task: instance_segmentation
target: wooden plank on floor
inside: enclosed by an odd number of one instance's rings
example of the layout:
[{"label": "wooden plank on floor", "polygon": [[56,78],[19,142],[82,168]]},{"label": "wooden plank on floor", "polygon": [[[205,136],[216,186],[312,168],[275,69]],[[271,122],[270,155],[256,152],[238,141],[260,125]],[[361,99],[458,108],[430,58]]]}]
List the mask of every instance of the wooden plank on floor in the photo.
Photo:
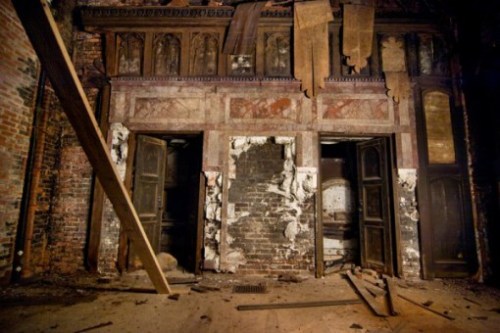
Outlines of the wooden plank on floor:
[{"label": "wooden plank on floor", "polygon": [[391,278],[387,277],[384,277],[385,282],[387,287],[388,301],[389,308],[390,314],[394,316],[399,314],[399,310],[397,304],[397,295],[398,295],[396,287],[394,283]]},{"label": "wooden plank on floor", "polygon": [[358,299],[347,299],[345,300],[331,300],[323,301],[301,302],[284,303],[264,304],[258,304],[238,305],[236,309],[240,311],[257,310],[283,309],[315,307],[335,306],[356,304],[360,304],[362,302]]},{"label": "wooden plank on floor", "polygon": [[122,181],[111,158],[109,149],[103,137],[86,96],[64,44],[46,0],[13,0],[12,2],[34,48],[42,65],[45,69],[55,92],[70,122],[73,127],[85,153],[124,228],[129,238],[133,241],[142,262],[154,286],[158,293],[171,293],[170,288],[161,269]]},{"label": "wooden plank on floor", "polygon": [[354,276],[353,275],[350,271],[347,271],[347,276],[351,283],[352,283],[356,290],[370,308],[377,316],[386,317],[388,316],[378,303],[376,303],[374,299],[364,286],[362,280]]}]

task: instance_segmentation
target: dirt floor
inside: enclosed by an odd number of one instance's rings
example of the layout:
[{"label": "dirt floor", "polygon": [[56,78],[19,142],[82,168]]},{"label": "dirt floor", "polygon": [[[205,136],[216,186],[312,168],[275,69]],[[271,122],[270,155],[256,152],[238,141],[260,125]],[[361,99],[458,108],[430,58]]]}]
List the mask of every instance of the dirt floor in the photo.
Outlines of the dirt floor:
[{"label": "dirt floor", "polygon": [[[344,274],[335,274],[322,278],[286,276],[280,278],[244,277],[232,274],[205,274],[199,279],[180,273],[168,273],[174,295],[159,295],[151,292],[151,286],[144,270],[116,278],[97,278],[90,276],[41,280],[28,284],[11,286],[0,290],[0,332],[11,332],[211,332],[315,332],[441,332],[500,332],[500,290],[465,280],[407,281],[396,279],[391,280],[399,294],[421,305],[416,305],[398,296],[394,297],[396,310],[400,314],[395,316],[388,315],[388,294],[384,295],[384,286],[378,279],[379,287],[364,280],[369,274],[357,274],[361,282],[377,296],[369,295],[371,302],[379,303],[387,316],[377,316],[360,297]],[[293,303],[298,308],[280,309],[248,309],[244,306],[256,304],[284,304],[288,306]],[[320,306],[326,301],[349,300],[357,304]]]}]

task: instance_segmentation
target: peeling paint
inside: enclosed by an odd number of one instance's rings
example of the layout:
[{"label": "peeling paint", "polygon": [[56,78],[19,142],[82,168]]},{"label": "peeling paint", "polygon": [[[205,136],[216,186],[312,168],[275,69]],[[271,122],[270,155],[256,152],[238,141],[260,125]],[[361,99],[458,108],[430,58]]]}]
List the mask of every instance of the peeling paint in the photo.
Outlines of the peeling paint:
[{"label": "peeling paint", "polygon": [[113,161],[116,165],[121,179],[123,181],[125,177],[126,167],[126,162],[128,154],[128,142],[127,142],[130,131],[121,123],[112,123],[110,126],[112,136],[111,149],[111,157]]},{"label": "peeling paint", "polygon": [[220,238],[222,215],[221,217],[222,203],[222,173],[215,171],[203,171],[207,180],[204,212],[205,214],[204,239],[204,268],[219,271],[220,269]]},{"label": "peeling paint", "polygon": [[417,173],[416,169],[398,169],[399,201],[399,210],[400,222],[402,255],[403,273],[404,277],[419,277],[421,272],[420,257],[420,251],[418,242],[419,236],[418,226],[419,220],[419,215],[417,201],[416,197]]}]

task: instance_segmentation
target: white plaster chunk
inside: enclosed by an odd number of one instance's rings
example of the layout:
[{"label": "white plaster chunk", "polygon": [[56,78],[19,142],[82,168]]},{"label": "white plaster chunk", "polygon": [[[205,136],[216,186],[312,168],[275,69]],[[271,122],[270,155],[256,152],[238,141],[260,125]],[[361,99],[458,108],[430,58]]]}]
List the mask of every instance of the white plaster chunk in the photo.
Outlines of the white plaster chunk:
[{"label": "white plaster chunk", "polygon": [[228,235],[230,234],[226,235],[226,242],[229,246],[230,245],[234,242],[234,238],[230,235]]},{"label": "white plaster chunk", "polygon": [[118,172],[122,181],[125,177],[126,167],[126,162],[128,154],[128,142],[127,142],[130,131],[121,123],[112,123],[110,126],[112,136],[111,149],[111,157],[113,161],[116,164]]},{"label": "white plaster chunk", "polygon": [[205,176],[207,180],[207,186],[212,187],[216,186],[216,181],[218,176],[220,176],[220,172],[214,171],[204,171]]},{"label": "white plaster chunk", "polygon": [[243,265],[247,263],[247,261],[241,249],[232,249],[232,250],[228,252],[225,256],[225,265],[226,271],[233,273],[235,273],[240,265]]},{"label": "white plaster chunk", "polygon": [[238,150],[242,150],[247,143],[247,138],[245,137],[232,137],[232,149]]},{"label": "white plaster chunk", "polygon": [[341,240],[328,238],[324,237],[323,239],[324,249],[355,249],[358,247],[358,243],[357,239]]},{"label": "white plaster chunk", "polygon": [[206,206],[206,219],[211,220],[216,220],[217,215],[217,211],[219,208],[219,204],[216,202],[211,202],[213,203],[208,203]]},{"label": "white plaster chunk", "polygon": [[409,191],[414,191],[416,187],[417,183],[417,173],[416,169],[410,168],[406,169],[402,168],[398,170],[398,183],[404,188]]},{"label": "white plaster chunk", "polygon": [[227,205],[227,217],[230,218],[234,218],[236,217],[235,210],[235,204],[233,203],[228,202]]},{"label": "white plaster chunk", "polygon": [[292,242],[296,240],[295,239],[296,236],[299,232],[299,223],[298,225],[297,221],[292,221],[290,222],[289,222],[284,232],[285,237],[290,241]]},{"label": "white plaster chunk", "polygon": [[409,247],[408,246],[405,250],[406,256],[407,258],[412,259],[418,259],[420,258],[420,254],[419,251],[413,248]]},{"label": "white plaster chunk", "polygon": [[323,185],[322,197],[322,201],[323,205],[324,215],[333,217],[335,212],[344,212],[348,213],[348,214],[352,212],[352,192],[350,184],[347,180],[341,179],[337,181],[330,180],[328,183]]},{"label": "white plaster chunk", "polygon": [[262,145],[266,143],[268,139],[268,137],[262,136],[253,136],[248,138],[249,142],[252,145]]},{"label": "white plaster chunk", "polygon": [[274,136],[274,142],[277,144],[286,145],[290,144],[290,145],[294,143],[295,141],[295,137],[280,136],[276,136],[275,138]]}]

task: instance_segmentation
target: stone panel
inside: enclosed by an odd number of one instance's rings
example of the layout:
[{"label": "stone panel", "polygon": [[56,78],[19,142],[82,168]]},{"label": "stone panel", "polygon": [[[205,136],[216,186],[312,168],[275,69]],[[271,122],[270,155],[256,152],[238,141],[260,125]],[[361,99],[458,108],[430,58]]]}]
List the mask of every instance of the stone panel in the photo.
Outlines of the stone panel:
[{"label": "stone panel", "polygon": [[245,122],[251,120],[252,123],[256,121],[263,122],[280,122],[295,123],[299,121],[299,117],[301,110],[300,105],[295,99],[288,97],[274,98],[276,97],[246,96],[229,96],[226,100],[226,121],[237,122]]},{"label": "stone panel", "polygon": [[202,101],[200,98],[192,97],[183,97],[181,96],[173,98],[167,97],[150,98],[142,97],[136,98],[133,116],[136,120],[146,119],[151,122],[151,119],[195,119],[199,121],[204,121],[205,117],[205,114]]},{"label": "stone panel", "polygon": [[385,95],[342,94],[318,97],[319,121],[322,122],[348,123],[354,125],[394,125],[394,111],[392,102],[389,101]]}]

